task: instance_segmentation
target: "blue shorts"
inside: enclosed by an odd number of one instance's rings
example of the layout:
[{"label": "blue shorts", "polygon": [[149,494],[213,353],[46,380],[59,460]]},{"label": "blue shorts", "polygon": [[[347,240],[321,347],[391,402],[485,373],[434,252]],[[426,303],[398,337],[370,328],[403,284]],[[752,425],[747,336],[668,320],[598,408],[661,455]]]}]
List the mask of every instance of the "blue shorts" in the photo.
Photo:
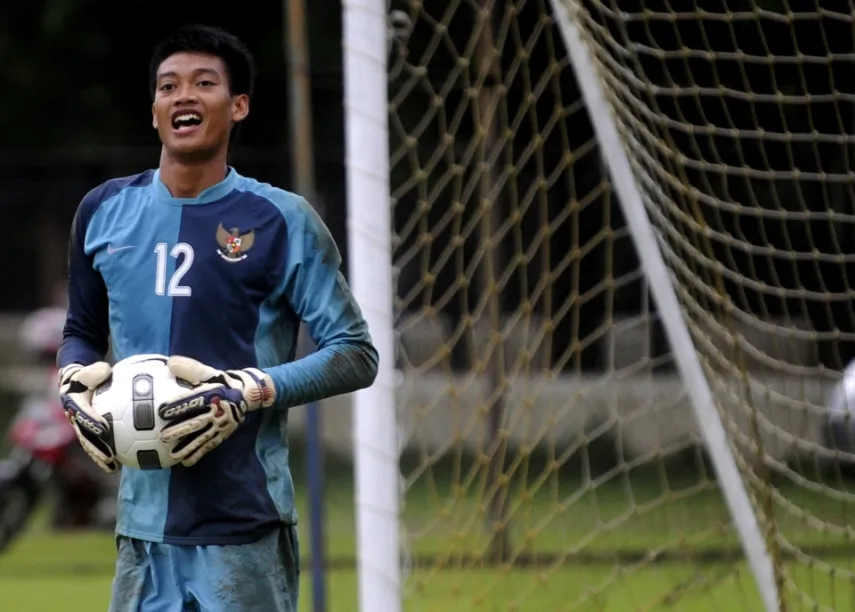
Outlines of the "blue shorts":
[{"label": "blue shorts", "polygon": [[296,527],[283,526],[252,544],[228,546],[183,546],[148,542],[120,536],[117,540],[118,556],[109,612],[297,612],[299,577],[299,551]]}]

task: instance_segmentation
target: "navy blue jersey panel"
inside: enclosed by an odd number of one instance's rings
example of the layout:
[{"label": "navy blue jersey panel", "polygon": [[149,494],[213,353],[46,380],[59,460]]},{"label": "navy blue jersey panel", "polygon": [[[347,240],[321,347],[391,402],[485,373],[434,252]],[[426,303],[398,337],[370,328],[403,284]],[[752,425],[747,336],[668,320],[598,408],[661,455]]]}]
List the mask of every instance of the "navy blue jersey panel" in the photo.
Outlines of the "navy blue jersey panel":
[{"label": "navy blue jersey panel", "polygon": [[287,245],[287,229],[281,213],[265,199],[243,191],[234,191],[222,200],[203,206],[183,206],[178,242],[189,246],[193,261],[179,282],[193,293],[173,298],[170,354],[187,356],[221,369],[245,368],[256,365],[255,339],[261,303],[271,294],[281,279]]},{"label": "navy blue jersey panel", "polygon": [[243,424],[219,447],[205,455],[195,466],[188,468],[179,465],[172,468],[169,486],[169,504],[163,536],[164,543],[205,545],[213,542],[219,544],[241,544],[255,541],[274,528],[282,521],[268,488],[267,475],[260,463],[255,449],[263,416],[262,411],[248,414]]},{"label": "navy blue jersey panel", "polygon": [[[267,299],[281,278],[287,241],[287,229],[280,212],[265,199],[243,191],[233,191],[221,200],[200,206],[183,206],[178,243],[187,246],[194,260],[181,279],[181,285],[191,289],[190,295],[173,297],[170,354],[188,356],[220,369],[236,369],[257,366],[255,343],[261,303]],[[173,467],[170,485],[170,502],[163,540],[186,543],[250,541],[262,535],[281,519],[268,488],[268,476],[259,459],[256,448],[261,417],[253,413],[221,446],[213,450],[192,468]]]}]

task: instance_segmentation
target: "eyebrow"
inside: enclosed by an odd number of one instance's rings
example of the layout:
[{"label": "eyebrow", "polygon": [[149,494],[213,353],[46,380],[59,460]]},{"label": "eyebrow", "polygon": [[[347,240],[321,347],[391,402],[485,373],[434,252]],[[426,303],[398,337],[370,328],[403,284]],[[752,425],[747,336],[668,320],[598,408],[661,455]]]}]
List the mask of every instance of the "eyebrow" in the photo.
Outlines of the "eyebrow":
[{"label": "eyebrow", "polygon": [[[219,72],[212,68],[198,68],[193,71],[193,75],[197,76],[201,74],[209,74],[217,76],[221,76]],[[166,78],[175,78],[179,76],[175,71],[167,71],[158,74],[157,77],[158,80]]]}]

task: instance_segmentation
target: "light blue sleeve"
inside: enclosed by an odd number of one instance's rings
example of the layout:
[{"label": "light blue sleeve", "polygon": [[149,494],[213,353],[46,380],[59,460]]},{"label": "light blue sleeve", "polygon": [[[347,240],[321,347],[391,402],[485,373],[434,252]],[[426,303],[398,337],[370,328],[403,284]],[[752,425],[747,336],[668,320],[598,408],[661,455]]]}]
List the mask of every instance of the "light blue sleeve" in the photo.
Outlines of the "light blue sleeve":
[{"label": "light blue sleeve", "polygon": [[304,404],[369,387],[377,376],[378,354],[373,345],[366,322],[340,269],[342,262],[338,249],[328,229],[313,208],[303,198],[296,198],[283,212],[288,226],[288,249],[284,272],[282,296],[305,324],[317,348],[316,352],[292,362],[264,369],[274,381],[278,405],[288,407]]}]

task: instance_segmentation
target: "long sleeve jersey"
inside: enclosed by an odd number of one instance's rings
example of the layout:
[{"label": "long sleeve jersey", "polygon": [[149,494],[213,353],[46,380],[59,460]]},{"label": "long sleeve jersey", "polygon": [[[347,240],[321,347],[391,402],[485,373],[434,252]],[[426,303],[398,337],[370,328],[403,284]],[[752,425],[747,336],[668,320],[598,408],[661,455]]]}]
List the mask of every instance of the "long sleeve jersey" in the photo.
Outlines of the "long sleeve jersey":
[{"label": "long sleeve jersey", "polygon": [[[312,207],[299,196],[239,175],[231,167],[225,179],[192,199],[173,198],[156,171],[108,181],[85,195],[74,218],[69,245],[69,308],[57,365],[88,364],[102,359],[110,346],[116,360],[144,353],[188,356],[220,369],[259,367],[270,375],[276,388],[277,406],[250,413],[236,432],[194,466],[148,471],[123,468],[119,496],[118,534],[145,540],[189,545],[222,545],[252,542],[281,522],[295,524],[294,489],[288,461],[287,420],[288,408],[370,386],[376,375],[378,358],[364,319],[340,271],[341,257],[330,233]],[[294,360],[300,322],[304,322],[318,348],[313,354]]]}]

